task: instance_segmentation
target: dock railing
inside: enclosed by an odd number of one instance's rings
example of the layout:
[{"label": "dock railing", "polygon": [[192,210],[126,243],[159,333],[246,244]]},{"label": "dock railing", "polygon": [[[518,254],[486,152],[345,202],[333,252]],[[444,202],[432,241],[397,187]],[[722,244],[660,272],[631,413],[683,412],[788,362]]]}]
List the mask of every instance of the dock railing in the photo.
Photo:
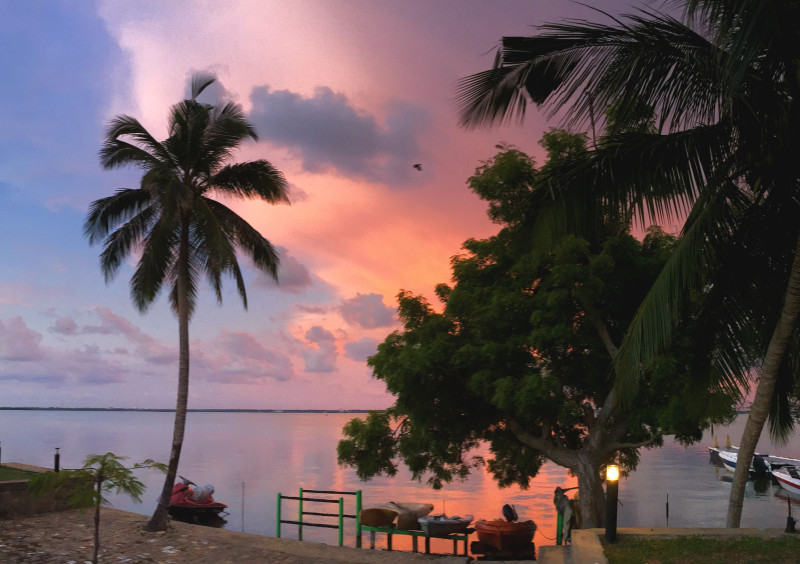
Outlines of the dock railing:
[{"label": "dock railing", "polygon": [[[344,519],[356,519],[356,547],[361,549],[361,533],[360,514],[362,503],[361,490],[353,492],[345,491],[313,490],[305,490],[300,487],[298,497],[290,496],[284,496],[280,493],[277,494],[276,529],[276,537],[281,539],[281,524],[298,524],[298,540],[303,541],[303,527],[317,527],[338,529],[338,545],[343,547]],[[282,519],[282,500],[293,500],[298,501],[298,520],[288,520]],[[304,510],[304,502],[315,503],[338,504],[338,513],[328,513]],[[313,516],[338,517],[338,525],[304,521],[306,515]],[[355,514],[344,514],[344,499],[344,495],[355,496]],[[304,494],[318,494],[330,496],[339,495],[338,499],[311,497],[305,497]]]}]

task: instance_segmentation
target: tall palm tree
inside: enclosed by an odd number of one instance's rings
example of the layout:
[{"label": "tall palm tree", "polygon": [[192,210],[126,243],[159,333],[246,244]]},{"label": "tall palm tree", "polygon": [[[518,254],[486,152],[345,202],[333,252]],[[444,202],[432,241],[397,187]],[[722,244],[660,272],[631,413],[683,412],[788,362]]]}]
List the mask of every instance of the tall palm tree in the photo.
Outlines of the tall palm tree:
[{"label": "tall palm tree", "polygon": [[189,379],[189,322],[196,305],[199,279],[204,273],[215,291],[218,301],[222,302],[222,274],[228,274],[234,279],[245,309],[248,305],[244,281],[236,256],[237,249],[249,256],[257,268],[277,279],[278,256],[270,242],[231,209],[209,196],[216,195],[232,198],[256,197],[271,203],[288,202],[285,179],[281,173],[265,160],[228,164],[234,150],[247,139],[257,140],[257,135],[238,104],[211,105],[198,102],[197,97],[216,79],[203,75],[195,75],[191,84],[191,98],[173,105],[169,117],[169,136],[159,143],[134,117],[119,115],[110,122],[100,154],[101,165],[108,170],[133,164],[143,171],[139,188],[120,189],[111,196],[93,201],[83,228],[91,244],[103,240],[101,267],[107,281],[114,277],[126,257],[135,252],[142,253],[130,282],[131,299],[141,311],[145,311],[165,284],[170,286],[169,300],[179,324],[179,355],[178,388],[173,438],[167,474],[158,505],[148,525],[148,530],[164,530],[167,524],[168,506],[178,467],[186,422]]},{"label": "tall palm tree", "polygon": [[[796,358],[800,307],[800,160],[797,153],[800,120],[800,3],[796,0],[683,0],[684,21],[648,9],[606,25],[584,21],[544,25],[540,36],[503,38],[493,69],[462,79],[458,93],[463,126],[472,127],[523,117],[529,102],[548,108],[552,115],[564,110],[572,126],[583,125],[614,103],[621,114],[632,113],[640,101],[658,109],[658,133],[613,134],[593,151],[588,164],[553,176],[552,201],[531,202],[548,213],[547,228],[581,228],[580,200],[599,200],[606,214],[621,216],[635,212],[641,220],[685,217],[683,236],[675,253],[642,306],[618,353],[616,374],[623,392],[635,385],[642,364],[669,341],[681,298],[711,280],[713,324],[718,342],[716,365],[725,384],[732,385],[746,377],[750,367],[756,366],[757,388],[740,445],[739,457],[750,460],[769,414],[774,436],[785,436],[791,423],[786,394],[795,375],[792,359]],[[737,528],[740,524],[747,464],[739,464],[733,482],[726,525]],[[758,348],[758,361],[753,363],[751,344]],[[578,190],[582,182],[593,187],[590,192]]]}]

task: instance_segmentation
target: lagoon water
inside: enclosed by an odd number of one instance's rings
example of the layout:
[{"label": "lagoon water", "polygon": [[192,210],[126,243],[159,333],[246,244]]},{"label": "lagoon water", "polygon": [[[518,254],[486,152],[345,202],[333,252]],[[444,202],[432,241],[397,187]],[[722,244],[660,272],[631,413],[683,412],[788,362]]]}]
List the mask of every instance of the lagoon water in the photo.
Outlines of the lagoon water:
[{"label": "lagoon water", "polygon": [[[215,498],[229,505],[224,528],[275,537],[277,495],[298,496],[298,489],[349,491],[362,490],[364,506],[389,501],[422,501],[434,504],[434,511],[455,515],[473,514],[477,518],[500,518],[503,503],[515,504],[521,518],[532,519],[540,526],[535,538],[537,545],[555,544],[555,514],[552,501],[555,486],[572,487],[578,483],[564,469],[548,462],[527,491],[516,488],[499,489],[489,473],[478,467],[466,481],[450,484],[437,491],[413,480],[403,467],[395,477],[381,477],[362,483],[351,469],[336,465],[336,447],[345,423],[360,413],[262,413],[190,412],[189,417],[179,473],[202,485],[210,482],[216,488]],[[52,468],[56,448],[60,449],[62,468],[78,468],[87,454],[111,452],[128,458],[131,463],[149,458],[167,463],[174,415],[168,412],[58,411],[0,410],[0,444],[3,462],[16,461]],[[643,451],[638,470],[620,481],[618,526],[724,526],[732,474],[709,463],[708,447],[714,442],[710,431],[702,442],[686,448],[667,438],[663,448]],[[742,527],[784,528],[787,514],[786,494],[777,484],[748,482]],[[141,505],[121,496],[108,496],[114,508],[150,515],[163,482],[162,473],[142,469],[136,474],[147,486]],[[758,451],[800,458],[800,437],[796,436],[786,445],[778,448],[763,437]],[[303,539],[336,544],[336,530],[305,527]],[[722,444],[727,434],[736,445],[747,416],[740,416],[730,428],[714,429]],[[297,519],[297,502],[283,501],[283,519]],[[305,511],[335,512],[335,505],[306,505]],[[348,520],[344,543],[353,546],[355,536],[352,521]],[[281,537],[297,538],[297,526],[283,525]],[[408,537],[399,537],[394,544],[399,549],[411,548]],[[433,551],[447,551],[450,545],[445,541],[433,542]],[[352,496],[345,496],[345,514],[354,512]],[[306,517],[308,521],[335,523],[335,519]],[[793,515],[800,516],[800,508],[792,503]],[[666,516],[667,499],[669,503],[669,523]]]}]

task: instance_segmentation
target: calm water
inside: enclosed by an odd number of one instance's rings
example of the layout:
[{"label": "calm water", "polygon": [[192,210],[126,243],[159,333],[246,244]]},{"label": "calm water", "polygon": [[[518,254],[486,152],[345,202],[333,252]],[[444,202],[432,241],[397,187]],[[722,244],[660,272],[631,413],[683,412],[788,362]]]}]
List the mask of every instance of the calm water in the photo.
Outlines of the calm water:
[{"label": "calm water", "polygon": [[[521,518],[531,518],[540,526],[535,539],[538,545],[554,544],[555,515],[551,499],[556,486],[571,487],[577,483],[563,468],[548,463],[527,492],[516,488],[499,490],[490,475],[477,468],[466,482],[452,484],[437,492],[410,479],[409,473],[402,470],[393,478],[378,478],[366,483],[360,482],[352,470],[340,468],[336,462],[336,446],[343,426],[355,414],[231,413],[190,413],[179,473],[200,484],[214,483],[217,499],[230,505],[225,528],[275,537],[277,494],[297,496],[298,488],[345,491],[363,490],[364,506],[389,501],[422,501],[434,504],[436,513],[445,510],[448,515],[474,514],[475,518],[500,518],[503,503],[515,504]],[[79,467],[87,454],[110,452],[130,457],[130,463],[150,458],[167,463],[173,419],[172,413],[0,411],[0,439],[3,462],[14,461],[52,467],[55,448],[60,448],[62,468]],[[724,526],[732,474],[710,464],[707,447],[714,441],[709,432],[702,442],[687,449],[667,439],[664,448],[644,451],[639,469],[620,484],[619,526],[666,526],[666,503],[669,498],[669,526]],[[786,495],[776,484],[748,484],[742,526],[784,528],[787,509]],[[148,486],[141,505],[123,497],[111,497],[113,507],[150,515],[164,477],[156,471],[137,471],[137,475]],[[786,447],[776,448],[763,438],[758,450],[800,458],[800,440],[796,436]],[[336,543],[336,530],[305,528],[304,540]],[[715,430],[723,445],[727,434],[737,444],[745,421],[743,415],[731,427]],[[296,519],[296,502],[284,501],[284,519]],[[281,536],[296,539],[298,528],[284,524]],[[306,506],[306,511],[336,511],[327,505]],[[354,545],[353,525],[345,536],[345,544]],[[353,513],[352,498],[345,497],[345,513]],[[397,538],[396,547],[403,549],[408,538]],[[443,545],[432,549],[448,551],[449,543]]]}]

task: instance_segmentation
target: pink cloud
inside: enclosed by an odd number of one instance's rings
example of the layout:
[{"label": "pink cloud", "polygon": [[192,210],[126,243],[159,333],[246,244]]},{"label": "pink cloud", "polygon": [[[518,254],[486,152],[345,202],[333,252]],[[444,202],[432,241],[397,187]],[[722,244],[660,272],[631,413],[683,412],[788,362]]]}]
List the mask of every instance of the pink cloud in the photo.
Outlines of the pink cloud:
[{"label": "pink cloud", "polygon": [[4,322],[0,319],[0,358],[12,361],[33,361],[40,360],[43,356],[40,347],[42,337],[40,333],[28,328],[23,319],[19,316]]},{"label": "pink cloud", "polygon": [[314,283],[308,269],[294,257],[289,254],[288,250],[279,246],[276,248],[279,254],[280,262],[278,270],[278,282],[260,271],[253,285],[257,287],[268,288],[276,288],[280,290],[294,294],[301,294]]},{"label": "pink cloud", "polygon": [[267,378],[279,381],[289,380],[294,374],[290,358],[278,344],[272,348],[266,347],[250,333],[239,331],[230,331],[223,328],[217,337],[209,341],[193,341],[192,368],[195,377],[205,380],[224,383],[252,383],[262,381]]}]

